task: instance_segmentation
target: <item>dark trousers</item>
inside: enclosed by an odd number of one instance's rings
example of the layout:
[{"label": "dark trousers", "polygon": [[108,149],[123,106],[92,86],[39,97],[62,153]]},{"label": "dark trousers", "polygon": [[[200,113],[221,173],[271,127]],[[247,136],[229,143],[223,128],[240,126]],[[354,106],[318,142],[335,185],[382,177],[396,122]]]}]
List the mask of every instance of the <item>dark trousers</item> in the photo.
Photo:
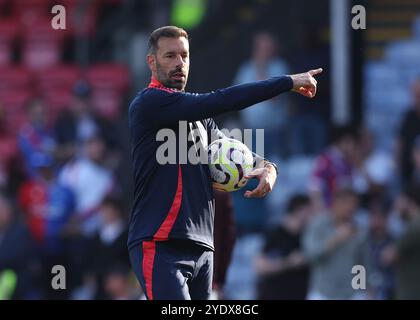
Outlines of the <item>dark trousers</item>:
[{"label": "dark trousers", "polygon": [[130,259],[132,267],[140,284],[149,300],[188,300],[192,299],[205,300],[209,299],[211,290],[213,271],[213,251],[208,248],[186,240],[170,240],[166,241],[144,241],[130,249]]}]

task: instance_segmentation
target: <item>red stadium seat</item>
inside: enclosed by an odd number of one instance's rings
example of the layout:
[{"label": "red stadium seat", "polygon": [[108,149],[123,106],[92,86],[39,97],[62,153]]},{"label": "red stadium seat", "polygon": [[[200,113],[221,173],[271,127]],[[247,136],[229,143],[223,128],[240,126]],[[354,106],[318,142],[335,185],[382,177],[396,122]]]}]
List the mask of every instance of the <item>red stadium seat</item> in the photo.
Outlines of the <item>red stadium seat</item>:
[{"label": "red stadium seat", "polygon": [[19,1],[13,0],[15,1],[11,1],[12,6],[14,10],[23,10],[26,8],[32,8],[41,9],[39,10],[45,9],[45,11],[52,2],[52,0],[29,0]]},{"label": "red stadium seat", "polygon": [[23,49],[22,56],[22,60],[25,66],[33,70],[41,70],[58,64],[60,60],[61,56],[61,52],[59,43],[54,42],[32,42],[25,45]]},{"label": "red stadium seat", "polygon": [[22,39],[24,43],[33,42],[31,41],[42,42],[59,42],[64,40],[65,34],[62,30],[55,30],[52,28],[51,21],[52,15],[45,15],[43,16],[39,16],[21,21],[21,29]]},{"label": "red stadium seat", "polygon": [[11,67],[0,67],[0,94],[6,93],[10,91],[17,90],[23,90],[23,89],[27,90],[32,87],[33,83],[33,76],[31,72],[27,69],[23,67],[9,66]]},{"label": "red stadium seat", "polygon": [[[80,6],[81,5],[86,5],[86,2],[88,1],[83,0],[57,0],[52,2],[54,3],[52,4],[60,4],[67,8],[71,8]],[[93,3],[97,3],[99,1],[97,0],[92,0],[94,1],[89,1],[89,2]]]},{"label": "red stadium seat", "polygon": [[128,70],[126,66],[118,64],[98,64],[90,67],[86,73],[86,77],[92,88],[93,93],[92,102],[96,111],[105,118],[115,118],[119,114],[121,106],[123,95],[128,88],[130,80]]},{"label": "red stadium seat", "polygon": [[0,66],[6,66],[11,64],[12,60],[13,48],[11,43],[8,43],[0,42]]},{"label": "red stadium seat", "polygon": [[97,19],[100,6],[100,1],[97,0],[93,1],[87,2],[83,0],[62,0],[57,3],[63,5],[66,9],[67,19],[66,24],[67,22],[65,33],[68,36],[77,36],[90,37],[94,35],[96,31]]},{"label": "red stadium seat", "polygon": [[64,40],[65,34],[60,30],[54,30],[51,26],[51,17],[47,16],[42,16],[24,22],[22,26],[22,63],[31,69],[36,70],[44,69],[48,67],[56,65],[61,60],[61,53],[62,41]]},{"label": "red stadium seat", "polygon": [[33,91],[31,90],[20,88],[22,89],[15,89],[0,93],[0,101],[6,113],[24,111],[24,107],[26,102],[33,96]]},{"label": "red stadium seat", "polygon": [[60,88],[62,89],[55,88],[57,89],[46,91],[43,94],[43,95],[51,113],[53,117],[57,116],[60,112],[60,111],[68,109],[71,103],[73,98],[72,91],[65,88]]},{"label": "red stadium seat", "polygon": [[57,65],[57,66],[49,68],[40,72],[37,76],[39,86],[42,91],[49,91],[63,89],[70,91],[72,91],[74,85],[77,81],[81,79],[82,75],[81,69],[75,65]]},{"label": "red stadium seat", "polygon": [[107,119],[112,120],[117,118],[120,114],[122,101],[122,97],[117,92],[113,91],[107,91],[94,91],[92,98],[92,103],[95,110],[98,114]]},{"label": "red stadium seat", "polygon": [[19,33],[19,23],[18,19],[12,18],[2,19],[4,18],[0,19],[0,42],[8,42],[12,41],[16,39]]},{"label": "red stadium seat", "polygon": [[18,35],[19,28],[18,27],[19,25],[17,20],[12,18],[2,19],[0,21],[0,66],[9,65],[12,61],[13,49],[14,42]]},{"label": "red stadium seat", "polygon": [[28,14],[33,15],[45,15],[49,13],[50,13],[51,4],[51,0],[29,0],[19,1],[14,0],[16,1],[11,1],[12,7],[12,12],[16,15],[23,17],[28,17]]},{"label": "red stadium seat", "polygon": [[0,93],[0,103],[2,106],[5,113],[6,123],[7,126],[10,131],[16,133],[19,129],[21,125],[25,122],[26,117],[25,106],[28,101],[33,97],[33,93],[31,90],[21,89],[8,90],[10,91]]},{"label": "red stadium seat", "polygon": [[13,159],[15,159],[19,152],[17,144],[17,139],[12,135],[5,137],[0,137],[0,163],[5,164],[10,164]]},{"label": "red stadium seat", "polygon": [[6,9],[5,7],[7,6],[9,0],[0,0],[0,16],[2,13],[3,15]]},{"label": "red stadium seat", "polygon": [[90,67],[87,72],[87,78],[89,82],[94,90],[103,90],[101,89],[110,90],[115,90],[121,93],[128,89],[130,80],[128,70],[126,66],[118,64],[98,64]]},{"label": "red stadium seat", "polygon": [[122,102],[122,97],[117,91],[109,90],[97,90],[93,92],[92,99],[92,104],[97,114],[98,114],[102,117],[110,120],[115,119],[119,116]]}]

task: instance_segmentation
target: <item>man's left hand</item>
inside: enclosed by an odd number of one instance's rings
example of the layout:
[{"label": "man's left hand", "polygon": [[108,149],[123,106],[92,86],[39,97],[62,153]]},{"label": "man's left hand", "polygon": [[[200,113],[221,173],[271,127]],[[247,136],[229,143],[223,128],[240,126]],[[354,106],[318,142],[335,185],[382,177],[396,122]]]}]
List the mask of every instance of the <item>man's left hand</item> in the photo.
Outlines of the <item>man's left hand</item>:
[{"label": "man's left hand", "polygon": [[244,196],[248,198],[261,198],[265,196],[270,192],[271,192],[275,183],[277,176],[274,166],[268,164],[263,168],[259,168],[254,170],[250,174],[245,176],[246,179],[250,179],[255,178],[259,180],[259,184],[254,190],[250,191],[249,190],[245,192]]}]

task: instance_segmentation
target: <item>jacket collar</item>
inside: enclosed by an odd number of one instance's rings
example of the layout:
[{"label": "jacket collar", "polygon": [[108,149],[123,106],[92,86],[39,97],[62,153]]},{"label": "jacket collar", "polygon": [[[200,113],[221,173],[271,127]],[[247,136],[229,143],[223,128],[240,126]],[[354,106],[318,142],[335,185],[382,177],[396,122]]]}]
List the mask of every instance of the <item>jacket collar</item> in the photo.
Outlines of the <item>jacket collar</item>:
[{"label": "jacket collar", "polygon": [[157,89],[162,90],[173,93],[174,92],[179,92],[181,91],[173,88],[170,88],[166,87],[156,79],[152,77],[150,82],[148,86],[148,88],[153,88]]}]

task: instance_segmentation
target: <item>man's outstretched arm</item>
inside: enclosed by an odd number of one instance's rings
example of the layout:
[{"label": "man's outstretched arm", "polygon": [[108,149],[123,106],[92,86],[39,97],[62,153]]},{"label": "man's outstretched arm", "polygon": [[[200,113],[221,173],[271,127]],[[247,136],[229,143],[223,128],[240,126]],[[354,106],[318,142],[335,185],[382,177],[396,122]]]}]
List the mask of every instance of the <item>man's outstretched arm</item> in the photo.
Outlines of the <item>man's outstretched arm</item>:
[{"label": "man's outstretched arm", "polygon": [[287,76],[274,77],[266,80],[233,86],[210,93],[204,94],[195,94],[178,92],[174,93],[169,93],[159,101],[151,101],[143,106],[142,114],[147,120],[157,124],[164,125],[184,120],[187,121],[195,121],[216,116],[223,113],[242,109],[272,98],[280,94],[291,90],[311,98],[315,97],[316,91],[317,83],[313,76],[322,72],[322,69],[316,69],[305,73]]}]

